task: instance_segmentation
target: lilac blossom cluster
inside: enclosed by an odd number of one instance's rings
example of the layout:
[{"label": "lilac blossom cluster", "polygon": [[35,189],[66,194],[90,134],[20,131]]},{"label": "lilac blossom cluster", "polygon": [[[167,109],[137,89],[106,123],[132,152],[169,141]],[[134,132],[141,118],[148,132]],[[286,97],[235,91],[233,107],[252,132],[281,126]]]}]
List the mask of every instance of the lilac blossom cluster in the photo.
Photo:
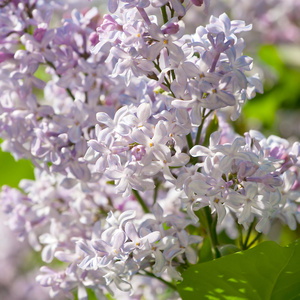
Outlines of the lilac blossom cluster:
[{"label": "lilac blossom cluster", "polygon": [[[3,271],[0,275],[0,299],[21,300],[43,299],[47,300],[50,299],[48,291],[35,283],[35,278],[38,273],[38,265],[35,261],[34,255],[30,246],[26,243],[19,243],[11,233],[10,229],[2,223],[0,225],[0,235],[2,242],[0,246],[1,253],[0,256],[0,263]],[[4,214],[0,211],[0,215],[3,220]],[[32,262],[30,266],[28,266],[28,261]],[[62,299],[61,297],[56,299]]]},{"label": "lilac blossom cluster", "polygon": [[244,20],[253,22],[255,25],[254,30],[256,33],[256,39],[258,39],[264,43],[299,43],[300,39],[300,35],[299,31],[300,25],[300,0],[291,0],[287,1],[279,0],[264,1],[262,0],[251,2],[244,0],[240,1],[234,0],[225,0],[220,3],[219,2],[220,8],[215,7],[216,2],[212,4],[211,10],[213,11],[221,9],[222,11],[226,11],[229,7],[233,18],[240,18]]},{"label": "lilac blossom cluster", "polygon": [[[210,14],[217,15],[227,11],[232,19],[240,19],[253,24],[252,32],[247,38],[247,52],[255,56],[255,51],[261,44],[292,45],[298,45],[300,40],[300,8],[300,0],[291,0],[287,1],[281,0],[272,0],[268,1],[260,0],[256,1],[238,0],[222,0],[218,1],[211,1],[210,4],[208,13],[204,17],[205,23],[209,18]],[[189,10],[188,16],[191,20],[188,25],[188,31],[191,32],[198,26],[197,21],[200,9]]]},{"label": "lilac blossom cluster", "polygon": [[[0,133],[3,150],[11,152],[16,159],[23,158],[31,159],[35,166],[35,181],[22,180],[19,187],[22,191],[4,186],[1,193],[1,208],[7,216],[7,224],[20,240],[28,240],[33,249],[40,251],[44,262],[53,264],[53,268],[44,265],[36,279],[42,286],[49,287],[52,298],[61,294],[71,298],[76,288],[80,300],[88,298],[86,289],[93,289],[100,300],[108,293],[121,297],[140,297],[147,288],[143,277],[148,276],[157,290],[148,291],[149,299],[156,298],[163,284],[173,289],[168,299],[178,297],[174,283],[181,279],[181,272],[198,261],[198,251],[204,235],[199,211],[206,206],[217,221],[217,226],[232,232],[240,224],[246,229],[253,224],[258,232],[267,232],[273,220],[278,218],[294,230],[299,220],[299,164],[300,146],[274,136],[266,138],[259,132],[251,131],[243,137],[236,135],[226,120],[224,109],[233,121],[237,119],[245,102],[264,90],[257,75],[248,76],[246,72],[252,70],[252,58],[242,54],[246,44],[239,34],[251,30],[251,26],[240,20],[231,21],[225,13],[211,17],[208,26],[198,26],[194,34],[185,34],[185,13],[195,6],[204,6],[204,13],[208,9],[209,1],[152,0],[148,1],[109,1],[110,14],[103,15],[94,7],[84,13],[74,10],[59,23],[54,17],[67,7],[59,1],[5,1],[0,10],[0,65]],[[150,15],[148,8],[156,13]]]}]

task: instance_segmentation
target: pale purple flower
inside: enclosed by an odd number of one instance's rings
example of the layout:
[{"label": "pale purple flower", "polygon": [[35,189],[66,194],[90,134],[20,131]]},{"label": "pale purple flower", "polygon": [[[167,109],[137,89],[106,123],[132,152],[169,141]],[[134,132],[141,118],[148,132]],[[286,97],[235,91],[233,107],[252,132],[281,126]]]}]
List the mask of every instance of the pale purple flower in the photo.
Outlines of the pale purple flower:
[{"label": "pale purple flower", "polygon": [[115,77],[121,74],[123,78],[124,76],[125,83],[128,87],[130,81],[133,76],[138,77],[145,75],[150,72],[153,68],[153,64],[149,61],[145,60],[141,57],[140,57],[138,52],[135,48],[131,47],[127,53],[119,48],[113,47],[110,52],[114,57],[118,58],[118,60],[113,71],[112,77]]},{"label": "pale purple flower", "polygon": [[148,165],[152,161],[154,157],[166,159],[166,157],[170,152],[169,148],[166,146],[167,138],[166,129],[164,124],[163,121],[159,121],[155,127],[154,133],[152,138],[148,136],[140,130],[138,129],[134,131],[133,130],[132,136],[131,134],[133,140],[139,144],[145,146],[146,154],[142,159],[141,161],[144,165]]},{"label": "pale purple flower", "polygon": [[135,249],[143,249],[148,243],[153,246],[159,240],[161,236],[159,231],[155,231],[150,233],[146,235],[140,236],[132,222],[127,222],[125,226],[125,232],[127,236],[131,241],[126,242],[124,246],[124,250],[127,251],[131,251]]},{"label": "pale purple flower", "polygon": [[258,189],[257,185],[253,184],[249,184],[240,192],[242,193],[235,192],[233,191],[229,193],[227,201],[229,206],[232,204],[237,207],[242,206],[239,210],[238,220],[239,224],[242,224],[246,227],[244,224],[249,224],[253,217],[251,214],[253,213],[252,208],[257,206],[257,200],[256,198],[258,194]]},{"label": "pale purple flower", "polygon": [[236,35],[234,35],[244,31],[248,31],[252,29],[252,24],[248,25],[245,25],[245,22],[240,20],[235,20],[231,21],[228,16],[224,13],[217,18],[213,16],[211,16],[210,20],[210,24],[207,25],[206,28],[208,31],[214,34],[218,34],[223,31],[226,38],[227,39],[236,39]]},{"label": "pale purple flower", "polygon": [[183,57],[183,52],[181,48],[177,45],[176,45],[175,41],[182,37],[184,29],[182,20],[178,22],[180,29],[176,34],[164,34],[162,30],[157,25],[153,23],[151,24],[149,29],[149,33],[151,36],[156,42],[155,42],[148,48],[148,52],[147,57],[149,60],[153,60],[158,56],[160,52],[163,48],[167,48],[171,59],[176,61],[177,57]]},{"label": "pale purple flower", "polygon": [[109,169],[105,171],[105,175],[110,179],[115,180],[116,192],[122,194],[124,198],[130,196],[132,188],[137,190],[142,191],[154,189],[154,185],[152,179],[146,177],[141,174],[141,168],[134,162],[128,164],[123,167],[119,165],[114,169]]},{"label": "pale purple flower", "polygon": [[123,136],[125,136],[129,134],[130,130],[129,126],[127,126],[123,120],[126,115],[127,115],[128,111],[128,107],[125,106],[116,111],[116,112],[113,119],[106,113],[105,112],[101,112],[97,113],[96,117],[98,122],[106,125],[107,126],[105,134],[109,134],[113,131]]},{"label": "pale purple flower", "polygon": [[94,266],[94,268],[97,267],[97,268],[101,267],[106,266],[111,263],[114,258],[120,259],[122,260],[125,254],[124,249],[123,251],[124,244],[126,240],[126,236],[124,232],[120,230],[116,230],[111,238],[112,239],[108,242],[98,239],[91,240],[91,245],[96,251],[100,253],[101,257],[101,260],[99,261],[97,266]]},{"label": "pale purple flower", "polygon": [[171,1],[165,0],[151,0],[151,4],[155,7],[160,7],[165,5],[169,2],[174,10],[176,11],[179,16],[184,16],[186,12],[184,7],[180,1],[178,0],[169,0]]}]

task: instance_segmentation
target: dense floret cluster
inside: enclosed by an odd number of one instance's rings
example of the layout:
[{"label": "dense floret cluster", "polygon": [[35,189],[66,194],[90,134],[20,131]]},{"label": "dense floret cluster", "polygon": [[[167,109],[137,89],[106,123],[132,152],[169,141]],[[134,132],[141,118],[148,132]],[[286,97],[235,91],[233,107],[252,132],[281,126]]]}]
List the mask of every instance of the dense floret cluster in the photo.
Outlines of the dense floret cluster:
[{"label": "dense floret cluster", "polygon": [[[233,236],[240,225],[246,229],[254,227],[259,233],[268,231],[274,219],[279,219],[294,230],[300,220],[299,167],[300,145],[275,136],[265,137],[260,132],[252,130],[242,136],[236,134],[227,121],[227,114],[233,121],[237,119],[245,102],[264,90],[257,74],[247,75],[252,68],[252,59],[242,53],[246,43],[239,35],[252,29],[241,20],[232,20],[224,13],[217,17],[212,15],[208,24],[199,26],[193,34],[185,34],[185,13],[195,6],[203,6],[205,14],[210,1],[110,0],[107,7],[112,14],[103,15],[94,7],[84,13],[74,10],[60,22],[56,18],[66,7],[59,1],[33,0],[15,0],[2,3],[0,11],[0,133],[3,150],[11,152],[16,159],[29,158],[35,165],[35,181],[22,179],[19,190],[4,186],[1,193],[2,209],[7,217],[7,224],[20,240],[27,239],[35,251],[40,251],[44,263],[51,263],[55,259],[64,263],[57,268],[43,267],[37,280],[42,286],[51,287],[51,297],[63,293],[70,298],[76,288],[80,299],[87,299],[86,287],[93,289],[101,300],[107,292],[123,298],[137,296],[148,288],[142,276],[152,278],[158,294],[164,284],[172,288],[188,265],[197,263],[198,247],[207,232],[203,231],[203,217],[212,218],[217,230],[225,229]],[[215,256],[221,255],[215,244]],[[170,298],[178,297],[174,291]]]}]

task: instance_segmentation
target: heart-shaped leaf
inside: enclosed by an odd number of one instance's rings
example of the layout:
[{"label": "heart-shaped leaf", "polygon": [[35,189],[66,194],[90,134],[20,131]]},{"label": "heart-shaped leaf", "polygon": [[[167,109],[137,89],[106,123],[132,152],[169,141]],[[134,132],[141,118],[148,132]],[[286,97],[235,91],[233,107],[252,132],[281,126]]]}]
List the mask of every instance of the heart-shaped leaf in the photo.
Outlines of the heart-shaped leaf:
[{"label": "heart-shaped leaf", "polygon": [[297,241],[286,247],[282,247],[274,242],[269,241],[262,243],[251,249],[226,256],[209,262],[201,263],[191,267],[182,274],[183,282],[178,285],[178,290],[183,300],[194,299],[221,300],[293,300],[300,299],[300,241]]}]

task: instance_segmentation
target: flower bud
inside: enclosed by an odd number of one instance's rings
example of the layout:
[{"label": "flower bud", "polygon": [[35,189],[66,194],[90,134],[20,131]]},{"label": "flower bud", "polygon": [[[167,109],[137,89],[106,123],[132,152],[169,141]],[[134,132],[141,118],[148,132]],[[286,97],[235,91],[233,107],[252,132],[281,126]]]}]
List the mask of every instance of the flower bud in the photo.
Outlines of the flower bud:
[{"label": "flower bud", "polygon": [[92,46],[95,46],[99,41],[99,36],[96,32],[92,32],[89,37],[89,41],[90,41]]},{"label": "flower bud", "polygon": [[203,0],[192,0],[191,2],[196,6],[202,6],[203,4]]},{"label": "flower bud", "polygon": [[47,29],[46,28],[38,27],[40,28],[35,28],[33,35],[33,37],[34,37],[36,41],[41,42],[44,36],[47,31]]},{"label": "flower bud", "polygon": [[123,31],[123,29],[122,25],[118,24],[112,16],[107,14],[103,16],[103,21],[100,27],[97,28],[97,31],[100,32],[107,32],[116,30]]},{"label": "flower bud", "polygon": [[131,151],[132,155],[135,157],[136,161],[140,161],[146,153],[145,147],[142,145],[138,145],[134,147],[133,147]]},{"label": "flower bud", "polygon": [[166,28],[162,30],[163,34],[176,34],[179,30],[179,25],[176,23],[170,23]]},{"label": "flower bud", "polygon": [[8,53],[1,51],[0,52],[0,63],[1,63],[7,60],[8,59],[10,59],[14,57],[14,54],[12,53]]}]

